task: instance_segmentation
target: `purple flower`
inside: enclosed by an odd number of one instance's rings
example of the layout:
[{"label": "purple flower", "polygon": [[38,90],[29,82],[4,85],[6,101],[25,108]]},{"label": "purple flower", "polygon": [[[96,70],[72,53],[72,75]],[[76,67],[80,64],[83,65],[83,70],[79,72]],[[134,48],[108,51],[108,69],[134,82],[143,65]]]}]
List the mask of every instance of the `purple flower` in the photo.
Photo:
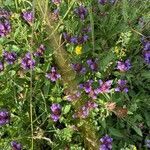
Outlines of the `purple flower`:
[{"label": "purple flower", "polygon": [[150,148],[150,140],[148,139],[146,140],[145,141],[145,146],[148,148]]},{"label": "purple flower", "polygon": [[80,84],[80,88],[83,88],[86,93],[90,93],[92,89],[92,86],[93,80],[88,80],[88,81],[82,84]]},{"label": "purple flower", "polygon": [[87,9],[83,6],[82,5],[80,6],[79,7],[75,9],[75,14],[79,16],[81,20],[84,20],[87,15],[88,12]]},{"label": "purple flower", "polygon": [[99,80],[100,87],[94,90],[95,94],[104,93],[109,93],[110,91],[111,86],[113,81],[111,80],[107,80],[109,81],[104,82],[101,80]]},{"label": "purple flower", "polygon": [[4,70],[4,65],[0,60],[0,72]]},{"label": "purple flower", "polygon": [[147,64],[150,64],[150,41],[149,41],[144,37],[142,38],[143,50],[143,55],[144,59]]},{"label": "purple flower", "polygon": [[99,3],[103,5],[107,3],[107,0],[98,0]]},{"label": "purple flower", "polygon": [[78,37],[74,36],[75,37],[70,37],[70,43],[77,44],[78,42]]},{"label": "purple flower", "polygon": [[45,49],[45,47],[42,43],[40,46],[34,54],[34,56],[38,56],[39,57],[44,55]]},{"label": "purple flower", "polygon": [[127,85],[127,80],[118,80],[118,85],[115,89],[116,92],[126,92],[127,94],[128,90],[127,86],[126,83]]},{"label": "purple flower", "polygon": [[79,45],[85,43],[88,39],[89,38],[88,35],[84,35],[77,37],[77,42]]},{"label": "purple flower", "polygon": [[61,3],[61,0],[52,0],[52,4],[53,2],[56,6],[57,5]]},{"label": "purple flower", "polygon": [[112,148],[112,143],[113,139],[107,135],[106,135],[100,139],[100,143],[101,142],[99,150],[111,150]]},{"label": "purple flower", "polygon": [[78,73],[83,74],[87,73],[86,72],[86,68],[81,65],[83,64],[75,63],[77,64],[72,64],[73,69]]},{"label": "purple flower", "polygon": [[121,72],[125,72],[129,70],[131,67],[130,60],[128,58],[125,62],[121,61],[118,61],[117,64],[117,69],[121,71]]},{"label": "purple flower", "polygon": [[11,144],[12,150],[22,150],[22,145],[19,143],[15,141],[12,141]]},{"label": "purple flower", "polygon": [[50,107],[52,112],[51,117],[54,122],[56,122],[60,119],[61,111],[61,105],[56,103],[53,103],[51,107]]},{"label": "purple flower", "polygon": [[2,126],[9,123],[10,121],[10,115],[8,111],[6,110],[0,110],[0,126]]},{"label": "purple flower", "polygon": [[34,15],[32,11],[24,11],[22,14],[23,19],[26,21],[27,21],[27,23],[31,24],[32,23],[34,19]]},{"label": "purple flower", "polygon": [[71,42],[71,37],[68,33],[64,32],[63,34],[63,38],[69,43]]},{"label": "purple flower", "polygon": [[57,73],[56,68],[54,67],[52,67],[51,72],[46,74],[46,77],[52,81],[53,82],[54,82],[58,79],[61,78],[61,75]]},{"label": "purple flower", "polygon": [[98,65],[96,61],[98,60],[96,59],[91,59],[87,60],[87,63],[91,69],[91,70],[96,71],[97,71],[98,67]]},{"label": "purple flower", "polygon": [[35,66],[35,60],[32,59],[32,56],[30,52],[28,52],[28,54],[27,52],[23,58],[22,57],[21,67],[26,70],[31,69],[33,69]]},{"label": "purple flower", "polygon": [[17,58],[17,54],[15,52],[11,52],[5,51],[3,53],[4,60],[10,64],[13,64]]},{"label": "purple flower", "polygon": [[9,20],[5,19],[4,18],[2,22],[0,19],[0,37],[3,37],[7,35],[11,32],[11,26]]}]

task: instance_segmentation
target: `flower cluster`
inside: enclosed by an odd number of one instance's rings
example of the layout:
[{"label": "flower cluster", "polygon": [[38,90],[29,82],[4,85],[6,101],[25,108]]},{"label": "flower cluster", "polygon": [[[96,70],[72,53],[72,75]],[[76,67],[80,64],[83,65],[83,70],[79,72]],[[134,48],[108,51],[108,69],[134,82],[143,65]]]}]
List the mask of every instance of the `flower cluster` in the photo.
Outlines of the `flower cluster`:
[{"label": "flower cluster", "polygon": [[4,50],[3,55],[4,60],[10,64],[13,64],[17,58],[17,54],[15,52],[11,52],[5,51]]},{"label": "flower cluster", "polygon": [[78,73],[81,74],[85,74],[86,73],[86,69],[85,66],[84,68],[82,64],[78,63],[74,64],[72,64],[73,69]]},{"label": "flower cluster", "polygon": [[61,111],[61,105],[56,103],[53,103],[51,107],[50,107],[52,112],[51,117],[51,119],[55,122],[56,122],[60,119]]},{"label": "flower cluster", "polygon": [[10,115],[8,111],[4,110],[0,110],[0,126],[7,124],[10,122]]},{"label": "flower cluster", "polygon": [[19,143],[15,141],[12,141],[11,144],[12,150],[22,150],[22,145]]},{"label": "flower cluster", "polygon": [[88,40],[88,35],[84,34],[80,36],[72,36],[67,33],[64,32],[63,34],[63,38],[69,43],[76,44],[80,45],[84,43]]},{"label": "flower cluster", "polygon": [[144,59],[147,64],[150,64],[150,41],[149,40],[145,40],[147,39],[145,38],[142,39],[143,49],[143,53]]},{"label": "flower cluster", "polygon": [[81,93],[77,91],[77,92],[72,93],[65,96],[65,99],[69,101],[73,101],[78,100],[81,94]]},{"label": "flower cluster", "polygon": [[50,73],[46,73],[46,77],[52,81],[53,82],[54,82],[58,79],[61,78],[61,75],[57,73],[56,69],[57,68],[53,67],[52,66],[51,71]]},{"label": "flower cluster", "polygon": [[88,13],[88,11],[84,6],[80,5],[79,7],[74,10],[75,14],[78,15],[81,20],[84,20],[86,17]]},{"label": "flower cluster", "polygon": [[11,32],[11,27],[9,19],[10,17],[10,13],[7,11],[3,9],[0,9],[0,37],[3,37],[7,35]]},{"label": "flower cluster", "polygon": [[117,64],[117,69],[121,71],[121,72],[125,72],[129,70],[131,67],[130,60],[128,58],[125,62],[121,61],[118,61]]},{"label": "flower cluster", "polygon": [[100,86],[96,89],[93,91],[97,94],[102,93],[109,93],[111,88],[112,83],[113,81],[112,80],[108,80],[104,82],[101,80],[99,80],[99,84]]},{"label": "flower cluster", "polygon": [[112,148],[112,143],[113,139],[107,135],[106,135],[100,139],[100,143],[101,142],[99,150],[111,150]]},{"label": "flower cluster", "polygon": [[22,59],[21,63],[21,67],[26,70],[31,69],[33,69],[35,65],[35,60],[33,60],[32,55],[29,51],[28,53],[26,53],[24,57]]},{"label": "flower cluster", "polygon": [[88,61],[87,59],[87,64],[88,64],[92,71],[97,71],[98,69],[97,59],[89,59]]},{"label": "flower cluster", "polygon": [[75,118],[87,118],[91,110],[97,108],[98,105],[94,102],[89,100],[85,105],[81,107],[79,111],[78,111],[72,116]]},{"label": "flower cluster", "polygon": [[22,13],[22,17],[27,23],[31,24],[33,22],[34,18],[34,16],[33,11],[25,11]]},{"label": "flower cluster", "polygon": [[128,91],[127,84],[127,80],[120,80],[122,79],[118,80],[117,84],[119,85],[115,88],[116,93],[117,92],[123,92],[127,93]]}]

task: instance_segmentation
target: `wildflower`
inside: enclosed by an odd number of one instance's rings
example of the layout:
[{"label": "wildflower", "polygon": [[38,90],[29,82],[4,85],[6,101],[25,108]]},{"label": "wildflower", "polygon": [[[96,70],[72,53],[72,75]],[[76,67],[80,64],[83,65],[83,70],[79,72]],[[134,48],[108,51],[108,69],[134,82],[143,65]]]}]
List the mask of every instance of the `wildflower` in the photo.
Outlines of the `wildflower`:
[{"label": "wildflower", "polygon": [[4,70],[4,65],[0,60],[0,72]]},{"label": "wildflower", "polygon": [[75,63],[77,64],[72,64],[73,69],[78,73],[83,74],[87,73],[86,72],[86,68],[81,65],[83,64]]},{"label": "wildflower", "polygon": [[1,20],[0,21],[0,37],[3,37],[7,35],[11,32],[11,26],[9,20],[5,19]]},{"label": "wildflower", "polygon": [[69,43],[71,42],[71,37],[68,33],[64,32],[63,34],[63,38]]},{"label": "wildflower", "polygon": [[4,51],[3,54],[4,60],[8,62],[9,64],[13,64],[17,58],[17,56],[15,52],[10,52]]},{"label": "wildflower", "polygon": [[0,126],[2,126],[8,124],[10,121],[10,115],[8,111],[6,110],[0,110]]},{"label": "wildflower", "polygon": [[31,53],[27,52],[29,53],[26,53],[24,57],[22,59],[21,63],[21,67],[26,70],[31,69],[33,69],[35,66],[35,60],[32,59]]},{"label": "wildflower", "polygon": [[34,18],[34,16],[33,11],[24,11],[22,14],[23,19],[28,23],[31,24],[33,22]]},{"label": "wildflower", "polygon": [[54,67],[52,67],[51,72],[46,74],[46,77],[52,81],[53,82],[54,82],[58,79],[61,78],[61,75],[56,72],[56,68]]},{"label": "wildflower", "polygon": [[56,6],[57,5],[61,3],[61,0],[52,0],[52,4],[53,2]]},{"label": "wildflower", "polygon": [[95,94],[104,93],[109,93],[110,91],[111,86],[113,81],[112,80],[108,80],[105,82],[104,82],[101,80],[99,80],[100,87],[98,87],[98,88],[94,90]]},{"label": "wildflower", "polygon": [[118,85],[115,89],[116,92],[123,92],[127,93],[128,91],[127,85],[126,87],[127,81],[125,80],[118,80]]},{"label": "wildflower", "polygon": [[150,140],[148,139],[146,140],[145,141],[145,142],[146,145],[144,145],[148,148],[150,148]]},{"label": "wildflower", "polygon": [[118,61],[117,64],[117,69],[121,71],[122,72],[128,71],[131,67],[130,60],[128,58],[125,62],[121,61]]},{"label": "wildflower", "polygon": [[111,150],[112,148],[112,143],[113,139],[107,135],[106,135],[100,139],[100,143],[101,142],[99,150]]},{"label": "wildflower", "polygon": [[12,141],[11,144],[12,150],[22,150],[22,145],[19,143],[15,141]]},{"label": "wildflower", "polygon": [[59,9],[58,8],[54,10],[52,14],[52,19],[53,21],[57,21],[59,18]]},{"label": "wildflower", "polygon": [[81,35],[83,36],[79,36],[77,39],[77,43],[79,44],[82,44],[86,42],[88,39],[88,35]]},{"label": "wildflower", "polygon": [[81,93],[80,92],[76,92],[74,93],[72,95],[72,93],[64,97],[67,99],[65,100],[72,101],[78,100],[78,99],[81,95]]},{"label": "wildflower", "polygon": [[79,43],[78,42],[78,37],[76,36],[72,37],[70,37],[70,43],[75,44]]},{"label": "wildflower", "polygon": [[61,105],[56,103],[53,103],[51,107],[50,107],[52,112],[51,117],[54,122],[56,122],[60,119],[61,111]]},{"label": "wildflower", "polygon": [[77,8],[76,8],[74,12],[75,12],[75,14],[79,16],[81,20],[84,20],[87,15],[88,12],[87,9],[83,6],[82,5],[80,6]]},{"label": "wildflower", "polygon": [[76,45],[75,52],[77,55],[81,55],[82,53],[82,46],[78,45],[77,47]]},{"label": "wildflower", "polygon": [[147,64],[150,64],[150,41],[146,40],[147,39],[143,37],[142,39],[143,49],[143,53],[144,59]]},{"label": "wildflower", "polygon": [[93,82],[93,80],[88,80],[88,81],[82,84],[81,83],[79,87],[85,89],[83,90],[87,93],[90,93],[92,89],[92,86],[91,86]]},{"label": "wildflower", "polygon": [[98,68],[97,59],[93,60],[95,59],[89,59],[88,61],[87,59],[87,64],[90,66],[91,70],[96,71],[97,71]]},{"label": "wildflower", "polygon": [[34,54],[34,56],[43,56],[45,49],[45,47],[42,43],[40,46]]}]

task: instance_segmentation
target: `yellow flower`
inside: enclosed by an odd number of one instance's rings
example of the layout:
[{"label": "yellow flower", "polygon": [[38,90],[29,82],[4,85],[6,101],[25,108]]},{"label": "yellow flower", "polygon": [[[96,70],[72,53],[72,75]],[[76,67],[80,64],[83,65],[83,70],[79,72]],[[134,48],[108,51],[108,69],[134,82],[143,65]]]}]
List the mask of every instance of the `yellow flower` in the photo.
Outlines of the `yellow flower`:
[{"label": "yellow flower", "polygon": [[75,52],[77,55],[81,55],[82,53],[82,46],[78,45],[77,47],[76,45]]}]

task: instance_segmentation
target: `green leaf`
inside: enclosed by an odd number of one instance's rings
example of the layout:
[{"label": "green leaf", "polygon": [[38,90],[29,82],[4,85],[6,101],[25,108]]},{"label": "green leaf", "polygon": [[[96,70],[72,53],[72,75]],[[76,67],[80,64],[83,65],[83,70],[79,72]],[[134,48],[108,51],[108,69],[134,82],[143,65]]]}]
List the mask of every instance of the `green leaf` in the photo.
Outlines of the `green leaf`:
[{"label": "green leaf", "polygon": [[120,130],[114,128],[110,128],[109,131],[113,136],[120,137],[124,137],[124,136],[121,132]]},{"label": "green leaf", "polygon": [[67,114],[70,110],[71,109],[71,105],[66,105],[63,109],[63,114]]},{"label": "green leaf", "polygon": [[141,129],[134,125],[132,128],[133,128],[138,135],[143,136]]}]

